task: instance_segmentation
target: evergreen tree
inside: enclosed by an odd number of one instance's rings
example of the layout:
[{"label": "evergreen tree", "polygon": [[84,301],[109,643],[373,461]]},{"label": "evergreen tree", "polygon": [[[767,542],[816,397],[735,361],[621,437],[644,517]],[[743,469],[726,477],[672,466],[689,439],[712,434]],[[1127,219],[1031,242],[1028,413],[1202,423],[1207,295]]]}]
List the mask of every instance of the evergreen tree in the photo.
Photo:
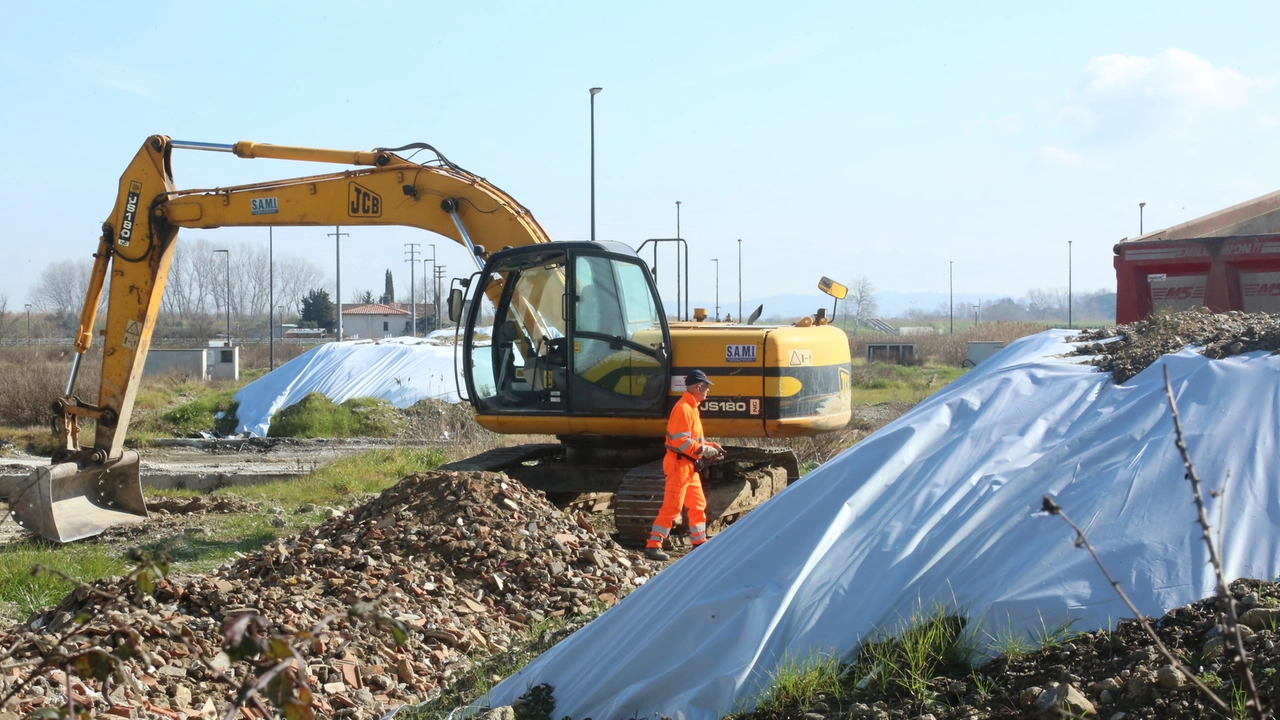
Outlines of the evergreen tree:
[{"label": "evergreen tree", "polygon": [[302,307],[301,320],[315,323],[315,327],[322,327],[328,330],[334,330],[336,326],[336,314],[335,307],[327,291],[322,289],[312,289],[302,300]]},{"label": "evergreen tree", "polygon": [[391,272],[388,268],[385,275],[385,287],[384,292],[379,302],[386,304],[395,302],[394,286]]}]

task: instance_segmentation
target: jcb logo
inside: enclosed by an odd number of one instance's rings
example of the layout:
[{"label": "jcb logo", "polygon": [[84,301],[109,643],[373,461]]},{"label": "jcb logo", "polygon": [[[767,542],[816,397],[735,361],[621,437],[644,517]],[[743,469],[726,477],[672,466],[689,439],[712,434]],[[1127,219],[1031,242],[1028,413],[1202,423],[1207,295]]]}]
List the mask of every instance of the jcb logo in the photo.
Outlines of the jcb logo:
[{"label": "jcb logo", "polygon": [[382,201],[381,196],[353,181],[349,185],[349,216],[356,217],[380,217]]},{"label": "jcb logo", "polygon": [[1265,296],[1280,296],[1280,283],[1264,283],[1258,286],[1257,294]]},{"label": "jcb logo", "polygon": [[1192,299],[1194,288],[1189,286],[1184,287],[1170,288],[1166,293],[1165,298],[1171,300],[1183,300]]}]

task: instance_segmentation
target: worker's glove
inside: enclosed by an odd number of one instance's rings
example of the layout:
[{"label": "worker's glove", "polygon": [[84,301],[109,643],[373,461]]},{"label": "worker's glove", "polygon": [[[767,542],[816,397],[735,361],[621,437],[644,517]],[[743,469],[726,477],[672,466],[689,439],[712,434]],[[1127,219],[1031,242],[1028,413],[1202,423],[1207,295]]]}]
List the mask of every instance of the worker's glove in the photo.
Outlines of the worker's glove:
[{"label": "worker's glove", "polygon": [[721,450],[717,447],[708,444],[702,446],[701,455],[703,459],[713,460],[721,456]]}]

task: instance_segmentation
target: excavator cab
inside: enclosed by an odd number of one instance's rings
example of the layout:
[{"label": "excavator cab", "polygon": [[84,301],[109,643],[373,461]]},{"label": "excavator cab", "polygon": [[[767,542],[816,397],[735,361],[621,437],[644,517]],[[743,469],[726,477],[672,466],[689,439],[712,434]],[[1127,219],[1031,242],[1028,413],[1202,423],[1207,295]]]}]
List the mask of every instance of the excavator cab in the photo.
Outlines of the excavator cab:
[{"label": "excavator cab", "polygon": [[463,347],[467,396],[481,415],[518,415],[661,416],[665,411],[670,365],[670,334],[651,275],[644,264],[629,247],[617,243],[555,242],[514,248],[493,254],[470,284]]}]

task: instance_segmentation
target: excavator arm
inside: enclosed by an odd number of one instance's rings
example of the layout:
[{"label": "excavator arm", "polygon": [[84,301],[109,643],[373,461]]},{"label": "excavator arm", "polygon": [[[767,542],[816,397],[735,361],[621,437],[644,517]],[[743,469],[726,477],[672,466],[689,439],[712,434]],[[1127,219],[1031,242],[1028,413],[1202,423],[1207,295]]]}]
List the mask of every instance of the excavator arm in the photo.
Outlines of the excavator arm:
[{"label": "excavator arm", "polygon": [[[124,450],[124,442],[179,229],[257,226],[397,225],[421,228],[463,244],[482,262],[488,249],[550,242],[530,212],[499,188],[452,163],[426,144],[369,151],[346,151],[239,142],[232,145],[176,142],[164,136],[149,137],[121,177],[115,206],[102,228],[90,283],[75,340],[76,354],[65,394],[54,403],[54,423],[61,440],[50,467],[38,469],[10,502],[13,516],[25,528],[63,542],[94,535],[115,524],[146,519],[138,476],[138,453]],[[266,158],[359,166],[335,173],[207,190],[176,190],[171,163],[173,149],[222,151],[247,159]],[[81,356],[89,349],[104,286],[108,294],[100,392],[95,404],[74,395]],[[410,149],[436,152],[434,164],[418,164],[395,153]],[[81,447],[78,428],[88,419],[98,423],[93,446]]]}]

